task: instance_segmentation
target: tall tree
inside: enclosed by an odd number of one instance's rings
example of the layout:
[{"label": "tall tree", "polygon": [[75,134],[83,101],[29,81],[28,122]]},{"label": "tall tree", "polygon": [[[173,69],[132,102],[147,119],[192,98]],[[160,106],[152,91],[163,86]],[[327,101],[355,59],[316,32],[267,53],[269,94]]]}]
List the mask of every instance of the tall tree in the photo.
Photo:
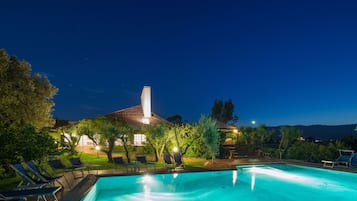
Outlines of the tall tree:
[{"label": "tall tree", "polygon": [[156,162],[159,161],[159,158],[162,158],[165,147],[168,141],[170,140],[169,129],[166,124],[162,123],[158,123],[160,124],[151,124],[143,127],[143,131],[146,136],[148,142],[151,147],[153,148]]},{"label": "tall tree", "polygon": [[97,134],[98,130],[96,127],[94,119],[82,119],[77,125],[77,133],[80,135],[87,135],[88,138],[96,145],[100,144],[99,143],[99,134]]},{"label": "tall tree", "polygon": [[92,140],[95,145],[101,145],[103,152],[107,154],[108,161],[112,163],[112,153],[116,142],[119,138],[121,140],[125,151],[128,162],[130,162],[129,152],[128,145],[129,140],[133,133],[133,129],[125,122],[121,119],[117,117],[113,116],[99,116],[93,119],[84,119],[77,125],[78,133],[82,135],[86,135]]},{"label": "tall tree", "polygon": [[55,122],[51,114],[54,106],[53,97],[57,92],[57,89],[50,82],[47,77],[38,73],[31,74],[31,65],[28,63],[23,61],[19,61],[16,57],[7,55],[6,51],[4,49],[0,49],[0,96],[0,103],[1,107],[0,112],[0,127],[22,127],[30,125],[40,128],[53,126]]},{"label": "tall tree", "polygon": [[188,124],[185,124],[181,125],[175,125],[170,128],[171,135],[174,136],[173,141],[174,146],[176,146],[179,150],[182,156],[186,154],[190,147],[202,136],[201,133],[197,132],[197,127],[194,125]]},{"label": "tall tree", "polygon": [[238,120],[238,116],[233,115],[234,111],[234,107],[233,103],[231,99],[228,99],[228,100],[224,102],[221,100],[215,100],[213,106],[211,110],[211,114],[210,116],[214,119],[218,121],[220,121],[224,123],[227,123],[231,121],[235,124]]},{"label": "tall tree", "polygon": [[202,146],[206,147],[206,152],[211,156],[215,155],[218,152],[217,147],[219,144],[220,135],[217,130],[215,125],[215,121],[210,117],[206,116],[202,116],[200,119],[198,124],[192,124],[176,125],[170,128],[170,131],[174,137],[173,140],[174,140],[173,144],[177,146],[182,156],[185,155],[194,144],[199,141],[203,142]]},{"label": "tall tree", "polygon": [[63,148],[68,151],[70,155],[74,155],[78,153],[77,152],[76,147],[78,146],[80,138],[81,137],[77,135],[77,131],[76,126],[72,125],[67,125],[69,126],[63,126],[58,128],[57,131],[60,135],[61,136],[61,140],[60,143]]},{"label": "tall tree", "polygon": [[198,126],[198,132],[202,133],[203,140],[207,149],[208,154],[211,156],[212,160],[213,160],[218,153],[219,152],[220,138],[220,134],[216,126],[216,123],[211,117],[207,116],[202,116],[199,121]]},{"label": "tall tree", "polygon": [[297,128],[293,127],[281,127],[280,129],[281,137],[279,145],[279,156],[281,160],[286,153],[288,149],[296,139],[300,136],[301,136],[302,131]]},{"label": "tall tree", "polygon": [[234,106],[231,99],[228,99],[224,104],[223,110],[222,113],[222,122],[226,123],[232,120],[233,120],[233,116]]},{"label": "tall tree", "polygon": [[211,117],[216,120],[221,121],[222,121],[223,107],[223,101],[221,100],[215,100],[213,106],[211,110]]},{"label": "tall tree", "polygon": [[110,162],[112,162],[112,152],[114,148],[115,144],[115,142],[119,139],[122,141],[128,162],[130,162],[129,152],[128,147],[128,142],[133,132],[133,129],[125,122],[119,118],[114,116],[109,117],[107,116],[100,116],[95,118],[95,126],[97,130],[101,137],[100,142],[100,144],[105,148],[101,149],[107,154],[108,160]]}]

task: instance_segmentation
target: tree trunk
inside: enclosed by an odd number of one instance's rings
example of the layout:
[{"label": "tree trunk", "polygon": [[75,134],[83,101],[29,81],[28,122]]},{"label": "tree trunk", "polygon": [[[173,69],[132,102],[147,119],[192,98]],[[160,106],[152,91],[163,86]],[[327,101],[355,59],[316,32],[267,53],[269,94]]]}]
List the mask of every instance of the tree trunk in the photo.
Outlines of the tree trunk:
[{"label": "tree trunk", "polygon": [[282,144],[284,139],[283,136],[282,136],[280,140],[279,146],[278,150],[279,148],[279,153],[280,161],[282,158],[282,149],[281,151],[282,147]]},{"label": "tree trunk", "polygon": [[180,152],[181,150],[180,144],[178,139],[177,128],[175,128],[175,133],[174,131],[176,141],[177,147],[179,150]]},{"label": "tree trunk", "polygon": [[163,156],[163,153],[167,142],[164,143],[166,144],[163,144],[161,148],[159,154],[159,156],[162,160]]},{"label": "tree trunk", "polygon": [[108,142],[108,146],[109,144],[108,149],[107,156],[108,158],[108,160],[111,164],[113,161],[112,156],[112,152],[114,147],[115,141],[115,139],[109,139]]},{"label": "tree trunk", "polygon": [[127,146],[126,141],[122,140],[124,149],[125,151],[125,153],[128,163],[132,162],[131,161],[129,155],[128,147]]},{"label": "tree trunk", "polygon": [[159,160],[159,156],[158,158],[159,154],[159,152],[156,148],[154,149],[155,155],[155,162],[158,162]]}]

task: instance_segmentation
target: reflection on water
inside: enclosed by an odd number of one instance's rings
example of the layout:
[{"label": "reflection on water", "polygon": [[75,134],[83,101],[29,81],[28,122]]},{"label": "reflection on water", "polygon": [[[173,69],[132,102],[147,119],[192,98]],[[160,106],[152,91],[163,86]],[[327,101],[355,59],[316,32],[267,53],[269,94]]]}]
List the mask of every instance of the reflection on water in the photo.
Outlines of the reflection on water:
[{"label": "reflection on water", "polygon": [[[287,200],[292,201],[316,201],[335,200],[354,201],[357,196],[357,191],[354,187],[354,183],[357,179],[356,174],[347,174],[343,176],[334,172],[328,171],[305,168],[301,168],[282,166],[268,166],[250,166],[238,167],[238,170],[228,171],[219,171],[192,173],[181,173],[133,176],[107,177],[100,178],[97,183],[97,192],[89,194],[93,196],[90,200],[99,201],[141,200],[152,201],[181,201],[185,200],[216,201],[236,200],[243,201],[283,201]],[[351,177],[350,183],[345,181]],[[350,195],[346,198],[346,192]]]}]

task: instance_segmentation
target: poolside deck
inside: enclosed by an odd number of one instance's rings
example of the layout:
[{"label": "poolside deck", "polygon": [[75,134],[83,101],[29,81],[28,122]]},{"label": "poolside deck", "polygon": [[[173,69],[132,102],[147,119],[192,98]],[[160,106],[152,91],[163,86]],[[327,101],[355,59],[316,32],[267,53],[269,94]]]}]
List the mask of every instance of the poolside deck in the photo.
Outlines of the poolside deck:
[{"label": "poolside deck", "polygon": [[[200,167],[184,167],[186,168],[177,172],[185,172],[208,171],[236,169],[235,168],[236,165],[256,164],[279,163],[286,163],[307,166],[320,168],[327,169],[331,169],[341,171],[352,172],[357,173],[357,168],[347,168],[343,166],[336,166],[333,168],[329,168],[323,167],[322,163],[313,163],[296,160],[278,160],[262,158],[244,158],[240,159],[217,159],[212,162],[210,159],[204,166]],[[83,194],[85,194],[96,181],[98,177],[96,170],[91,170],[90,172],[86,172],[86,175],[82,178],[74,179],[71,173],[66,173],[66,177],[71,185],[70,188],[64,180],[63,182],[65,185],[63,195],[59,195],[61,201],[71,201],[80,200]],[[98,176],[128,175],[138,175],[146,173],[158,173],[156,174],[168,173],[168,168],[148,168],[142,170],[139,172],[128,172],[122,169],[100,170],[98,172]]]}]

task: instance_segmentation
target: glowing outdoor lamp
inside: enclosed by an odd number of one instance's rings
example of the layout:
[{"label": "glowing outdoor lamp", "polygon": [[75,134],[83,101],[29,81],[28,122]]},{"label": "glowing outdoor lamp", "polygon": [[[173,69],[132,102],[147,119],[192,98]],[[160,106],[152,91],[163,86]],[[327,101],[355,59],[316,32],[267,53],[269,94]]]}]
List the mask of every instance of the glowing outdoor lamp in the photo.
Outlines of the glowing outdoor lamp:
[{"label": "glowing outdoor lamp", "polygon": [[257,121],[253,120],[250,122],[254,125],[257,123],[255,122]]},{"label": "glowing outdoor lamp", "polygon": [[97,157],[99,157],[99,153],[98,152],[100,151],[100,147],[101,146],[97,145],[96,144],[95,149],[97,153]]},{"label": "glowing outdoor lamp", "polygon": [[238,133],[238,129],[233,129],[233,133]]},{"label": "glowing outdoor lamp", "polygon": [[178,147],[174,147],[173,150],[176,154],[178,151]]}]

